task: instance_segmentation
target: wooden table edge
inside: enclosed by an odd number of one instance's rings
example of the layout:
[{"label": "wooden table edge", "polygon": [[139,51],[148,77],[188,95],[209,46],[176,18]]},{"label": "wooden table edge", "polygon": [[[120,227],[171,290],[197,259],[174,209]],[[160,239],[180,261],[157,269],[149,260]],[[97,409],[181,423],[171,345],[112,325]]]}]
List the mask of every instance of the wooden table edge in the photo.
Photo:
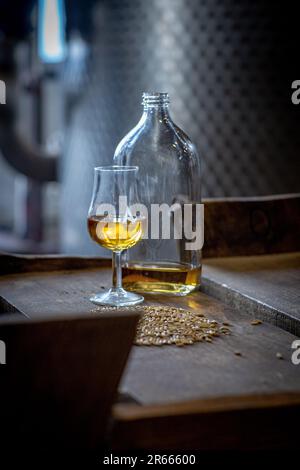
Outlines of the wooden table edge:
[{"label": "wooden table edge", "polygon": [[192,400],[162,404],[149,405],[129,404],[117,403],[113,408],[113,417],[118,420],[129,421],[152,418],[175,416],[182,415],[216,413],[227,411],[265,408],[274,408],[290,406],[300,408],[300,392],[283,392],[284,393],[238,395],[236,396],[225,396]]},{"label": "wooden table edge", "polygon": [[117,451],[132,449],[156,452],[177,450],[181,452],[197,450],[198,451],[245,450],[294,449],[298,448],[297,433],[297,422],[300,416],[300,393],[279,393],[275,394],[221,397],[189,401],[169,404],[140,406],[132,404],[120,404],[114,405],[112,413],[114,421],[111,436],[111,444],[113,449]]}]

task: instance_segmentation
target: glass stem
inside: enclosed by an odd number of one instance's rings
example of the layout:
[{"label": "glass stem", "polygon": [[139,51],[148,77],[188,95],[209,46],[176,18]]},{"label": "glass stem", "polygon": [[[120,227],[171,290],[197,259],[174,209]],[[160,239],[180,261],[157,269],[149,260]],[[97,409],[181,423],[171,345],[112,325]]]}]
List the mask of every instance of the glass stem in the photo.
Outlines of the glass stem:
[{"label": "glass stem", "polygon": [[121,258],[121,252],[113,252],[112,262],[113,268],[113,287],[116,289],[121,289],[122,287],[122,277]]}]

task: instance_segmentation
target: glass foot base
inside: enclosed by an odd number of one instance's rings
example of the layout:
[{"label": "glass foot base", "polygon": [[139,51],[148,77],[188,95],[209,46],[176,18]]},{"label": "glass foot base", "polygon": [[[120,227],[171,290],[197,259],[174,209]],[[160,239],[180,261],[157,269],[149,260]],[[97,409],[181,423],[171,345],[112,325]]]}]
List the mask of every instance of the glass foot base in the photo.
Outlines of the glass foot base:
[{"label": "glass foot base", "polygon": [[125,306],[129,306],[136,305],[144,301],[144,297],[140,295],[130,292],[128,292],[121,288],[116,289],[112,288],[102,292],[91,297],[90,301],[97,305],[104,305],[120,307]]}]

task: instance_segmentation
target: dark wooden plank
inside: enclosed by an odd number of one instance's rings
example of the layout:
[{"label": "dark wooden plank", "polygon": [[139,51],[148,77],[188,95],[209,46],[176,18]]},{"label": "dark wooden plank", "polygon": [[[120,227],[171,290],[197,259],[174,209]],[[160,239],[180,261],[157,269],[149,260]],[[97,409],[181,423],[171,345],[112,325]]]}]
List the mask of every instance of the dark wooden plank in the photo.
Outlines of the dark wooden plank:
[{"label": "dark wooden plank", "polygon": [[34,255],[13,255],[1,252],[0,255],[0,275],[4,275],[16,273],[18,274],[36,271],[41,272],[49,272],[57,270],[80,269],[88,269],[102,267],[107,267],[111,265],[111,260],[108,258],[103,258],[80,256],[71,257],[62,255],[44,255],[40,256]]},{"label": "dark wooden plank", "polygon": [[26,450],[34,442],[37,449],[44,448],[57,450],[71,448],[78,450],[97,449],[103,442],[106,436],[112,404],[116,398],[118,384],[132,344],[138,316],[135,312],[121,311],[92,318],[83,313],[70,318],[59,315],[55,318],[43,318],[38,321],[19,317],[0,325],[0,337],[6,346],[6,365],[0,368],[0,392],[1,396],[0,425],[1,450],[13,442],[27,443]]},{"label": "dark wooden plank", "polygon": [[13,274],[0,277],[0,296],[8,300],[17,310],[33,319],[39,319],[43,315],[72,315],[78,313],[92,314],[92,310],[96,308],[89,300],[90,296],[111,284],[111,269],[106,269],[101,267],[98,269],[70,270],[48,271],[36,271],[21,274]]},{"label": "dark wooden plank", "polygon": [[247,198],[205,199],[205,242],[203,251],[204,257],[236,256],[265,254],[300,251],[300,194],[294,194],[289,195]]},{"label": "dark wooden plank", "polygon": [[[296,337],[271,325],[265,323],[255,326],[251,324],[251,318],[241,310],[235,310],[199,292],[186,298],[179,299],[175,302],[165,300],[165,303],[201,311],[207,316],[221,322],[225,321],[231,323],[232,335],[218,338],[212,344],[206,343],[198,343],[186,348],[166,347],[137,347],[133,348],[122,382],[122,389],[144,404],[165,403],[208,397],[212,397],[261,393],[273,393],[285,391],[300,391],[300,377],[298,367],[292,364],[291,359],[292,350],[291,346]],[[277,359],[277,353],[283,354],[283,360]],[[236,351],[240,352],[242,356],[235,356]]]},{"label": "dark wooden plank", "polygon": [[202,291],[220,300],[237,309],[241,309],[250,315],[267,321],[300,337],[300,252],[285,254],[210,259],[205,261],[203,271]]},{"label": "dark wooden plank", "polygon": [[[180,306],[189,309],[195,309],[220,322],[229,321],[232,325],[232,335],[218,338],[212,344],[200,343],[182,349],[174,347],[134,347],[121,386],[121,391],[128,394],[143,404],[163,403],[207,397],[288,391],[298,391],[300,387],[300,378],[297,367],[291,363],[291,346],[294,336],[271,325],[266,324],[255,326],[251,325],[251,318],[241,309],[236,310],[198,291],[188,297],[178,298],[147,296],[147,302]],[[94,307],[88,300],[90,295],[103,287],[111,284],[111,269],[101,268],[97,270],[93,269],[58,271],[42,274],[37,272],[15,275],[2,276],[0,280],[0,295],[4,296],[21,311],[37,319],[43,310],[43,315],[54,315],[60,314],[73,315],[79,311],[91,316],[100,314],[93,312]],[[279,361],[276,356],[277,351],[285,358]],[[241,358],[235,355],[236,349],[242,353]]]},{"label": "dark wooden plank", "polygon": [[294,394],[250,395],[198,400],[166,405],[142,406],[118,404],[113,407],[114,424],[112,436],[112,446],[115,451],[123,451],[127,449],[132,449],[157,452],[169,450],[192,451],[230,450],[277,449],[298,449],[298,440],[297,423],[300,416],[300,393]]},{"label": "dark wooden plank", "polygon": [[[114,449],[134,448],[141,449],[188,449],[237,448],[262,447],[294,448],[295,444],[296,428],[289,424],[298,422],[299,412],[300,377],[297,366],[291,363],[291,345],[296,337],[269,324],[253,326],[247,311],[241,304],[235,309],[199,291],[185,298],[176,298],[149,296],[146,302],[179,306],[200,311],[209,317],[221,322],[225,321],[231,324],[232,335],[218,338],[211,344],[199,343],[185,348],[167,347],[133,347],[120,388],[121,394],[142,404],[138,408],[128,404],[114,409],[116,424],[113,435]],[[23,275],[9,274],[0,278],[0,295],[17,310],[31,317],[30,321],[48,324],[50,318],[59,317],[72,318],[73,323],[83,314],[91,322],[102,317],[104,313],[94,312],[94,307],[88,300],[91,294],[111,283],[111,270],[104,265],[98,269],[83,263],[85,269],[80,269],[80,260],[74,260],[73,269],[68,269],[68,260],[57,261],[49,260],[54,270],[48,270],[44,259],[41,273],[37,270],[41,260],[32,259],[31,270],[24,265]],[[90,434],[78,435],[73,413],[68,406],[62,413],[62,441],[67,435],[75,442],[79,437],[84,440]],[[24,345],[25,352],[30,350],[31,341],[41,345],[51,355],[55,347],[45,348],[44,336],[38,331],[30,329],[31,340]],[[78,405],[79,420],[92,429],[96,423],[86,411],[91,408],[87,404],[84,410]],[[16,324],[15,313],[2,316],[2,329]],[[113,331],[123,335],[123,328],[113,321]],[[31,377],[43,377],[41,370],[33,370]],[[53,388],[50,387],[52,404],[49,408],[51,414],[53,410]],[[96,433],[87,438],[90,443],[95,442]],[[75,424],[70,432],[65,431],[71,423]],[[53,361],[50,376],[55,377]],[[50,389],[47,379],[44,383],[45,390]],[[283,359],[276,358],[276,352],[282,353]],[[22,384],[16,384],[14,390],[22,389]],[[107,332],[105,336],[109,342],[112,335]],[[72,381],[77,371],[72,368]],[[89,382],[81,376],[80,383]],[[76,389],[75,397],[83,394]],[[74,363],[74,353],[71,348],[71,356]],[[39,368],[43,362],[36,360]],[[57,348],[65,355],[65,349]],[[187,399],[189,403],[177,403]],[[234,355],[239,350],[242,356]],[[61,331],[61,338],[67,337]],[[40,357],[36,350],[34,357]],[[94,410],[97,405],[94,396]],[[272,394],[267,399],[264,394]],[[79,355],[80,347],[75,352]],[[57,360],[56,352],[53,357]]]}]

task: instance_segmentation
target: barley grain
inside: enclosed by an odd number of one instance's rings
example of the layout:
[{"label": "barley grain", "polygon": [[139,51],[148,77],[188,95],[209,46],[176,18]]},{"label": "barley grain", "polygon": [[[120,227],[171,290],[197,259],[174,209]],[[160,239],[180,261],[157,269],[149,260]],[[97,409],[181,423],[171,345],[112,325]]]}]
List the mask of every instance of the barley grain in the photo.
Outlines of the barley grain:
[{"label": "barley grain", "polygon": [[[137,306],[133,309],[141,311],[142,315],[138,323],[135,341],[135,345],[146,346],[151,346],[174,345],[180,347],[203,341],[211,343],[215,337],[219,337],[222,334],[229,334],[230,330],[226,325],[220,326],[217,321],[205,317],[203,313],[189,311],[182,308],[167,306]],[[105,311],[117,310],[117,307],[97,307],[91,311],[97,313]],[[132,307],[125,307],[125,310],[132,310]]]}]

